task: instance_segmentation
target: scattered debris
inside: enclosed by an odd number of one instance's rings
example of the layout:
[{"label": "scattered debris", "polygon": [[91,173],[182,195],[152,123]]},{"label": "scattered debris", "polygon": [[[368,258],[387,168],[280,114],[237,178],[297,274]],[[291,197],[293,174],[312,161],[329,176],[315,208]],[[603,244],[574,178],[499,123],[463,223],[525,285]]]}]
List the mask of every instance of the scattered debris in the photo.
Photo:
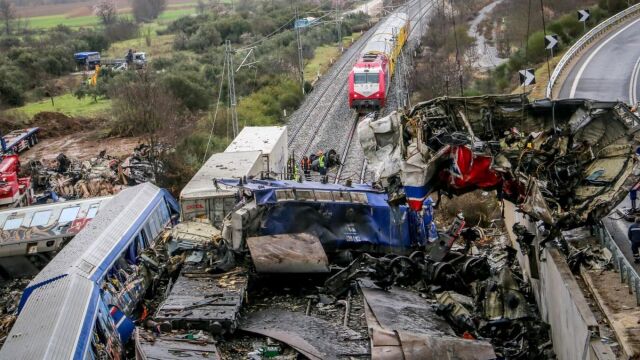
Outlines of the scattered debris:
[{"label": "scattered debris", "polygon": [[476,189],[496,189],[498,199],[507,199],[520,206],[521,210],[533,218],[544,222],[553,230],[550,235],[556,235],[559,230],[573,227],[604,217],[625,197],[630,186],[640,180],[634,153],[640,144],[640,139],[635,131],[640,125],[640,121],[622,102],[601,102],[579,99],[529,101],[521,94],[460,98],[439,98],[418,104],[405,115],[395,113],[377,120],[363,120],[358,127],[359,138],[370,168],[374,171],[375,181],[388,190],[390,197],[406,197],[410,204],[432,191],[460,194]]},{"label": "scattered debris", "polygon": [[163,164],[158,160],[152,160],[149,146],[142,144],[134,149],[134,153],[122,160],[109,156],[104,149],[98,156],[89,160],[81,161],[70,159],[64,154],[60,154],[53,160],[31,160],[28,164],[26,172],[32,178],[35,192],[52,193],[67,200],[100,196],[113,195],[120,191],[124,186],[131,186],[145,182],[155,182],[155,174],[163,172]]},{"label": "scattered debris", "polygon": [[16,315],[20,299],[23,291],[30,281],[31,279],[18,278],[3,283],[0,287],[0,346],[3,344],[12,326],[16,319]]},{"label": "scattered debris", "polygon": [[201,331],[195,333],[191,332],[179,334],[163,334],[155,333],[140,328],[136,328],[134,335],[136,354],[136,359],[141,360],[151,360],[155,359],[172,360],[180,360],[188,357],[202,359],[221,360],[220,356],[212,338]]},{"label": "scattered debris", "polygon": [[367,345],[368,339],[364,338],[351,329],[299,313],[272,309],[249,314],[240,326],[241,330],[266,336],[276,339],[291,346],[308,358],[314,360],[327,360],[347,358],[370,358],[370,352]]}]

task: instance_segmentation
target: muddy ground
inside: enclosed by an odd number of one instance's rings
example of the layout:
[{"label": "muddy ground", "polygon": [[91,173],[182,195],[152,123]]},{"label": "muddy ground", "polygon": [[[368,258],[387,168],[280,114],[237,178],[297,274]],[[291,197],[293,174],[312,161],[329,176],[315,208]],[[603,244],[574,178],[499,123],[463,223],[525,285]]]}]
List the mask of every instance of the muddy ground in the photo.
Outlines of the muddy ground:
[{"label": "muddy ground", "polygon": [[58,154],[63,153],[72,159],[87,160],[97,156],[100,151],[106,150],[109,155],[116,157],[123,157],[131,154],[136,146],[144,141],[138,137],[108,137],[107,120],[103,119],[93,119],[78,117],[72,117],[56,112],[42,112],[37,114],[30,120],[0,118],[0,132],[5,133],[19,128],[36,126],[42,128],[38,135],[40,143],[20,155],[24,162],[34,159],[43,160],[55,159]]}]

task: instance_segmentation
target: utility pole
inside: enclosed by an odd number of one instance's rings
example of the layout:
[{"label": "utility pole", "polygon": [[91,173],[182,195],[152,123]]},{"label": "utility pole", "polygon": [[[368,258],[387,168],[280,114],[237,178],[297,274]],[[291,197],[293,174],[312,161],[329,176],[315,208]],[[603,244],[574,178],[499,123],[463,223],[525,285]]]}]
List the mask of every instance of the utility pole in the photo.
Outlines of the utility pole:
[{"label": "utility pole", "polygon": [[342,0],[336,0],[336,19],[338,38],[338,47],[341,53],[343,50],[342,35],[341,30],[341,26],[340,5],[340,1]]},{"label": "utility pole", "polygon": [[298,27],[298,10],[296,7],[295,14],[295,21],[294,25],[296,34],[297,45],[298,51],[298,61],[300,77],[300,81],[303,95],[305,94],[304,83],[304,61],[302,51],[302,47],[300,33],[300,27]]},{"label": "utility pole", "polygon": [[238,135],[239,131],[238,125],[236,96],[235,85],[233,59],[233,52],[231,46],[230,40],[226,40],[225,53],[225,64],[228,70],[227,75],[229,99],[229,106],[231,115],[232,129],[234,138]]}]

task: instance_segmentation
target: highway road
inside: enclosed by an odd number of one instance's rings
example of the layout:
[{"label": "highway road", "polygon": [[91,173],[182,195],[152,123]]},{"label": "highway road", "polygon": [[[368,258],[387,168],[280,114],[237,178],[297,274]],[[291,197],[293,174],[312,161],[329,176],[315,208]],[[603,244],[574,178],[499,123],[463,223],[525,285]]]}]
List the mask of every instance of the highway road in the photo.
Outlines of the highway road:
[{"label": "highway road", "polygon": [[594,43],[573,66],[561,86],[557,98],[589,98],[603,100],[617,100],[629,103],[637,102],[639,71],[640,73],[640,18],[632,20],[617,28]]},{"label": "highway road", "polygon": [[[638,102],[640,67],[640,18],[630,20],[601,38],[582,54],[580,58],[573,66],[562,83],[558,85],[560,89],[557,98],[587,98],[601,100],[622,101],[630,104]],[[633,266],[633,257],[627,237],[627,228],[631,224],[621,219],[615,211],[602,221],[627,259]],[[627,197],[619,206],[619,208],[630,207],[630,202]],[[634,265],[636,272],[640,270],[640,266]]]}]

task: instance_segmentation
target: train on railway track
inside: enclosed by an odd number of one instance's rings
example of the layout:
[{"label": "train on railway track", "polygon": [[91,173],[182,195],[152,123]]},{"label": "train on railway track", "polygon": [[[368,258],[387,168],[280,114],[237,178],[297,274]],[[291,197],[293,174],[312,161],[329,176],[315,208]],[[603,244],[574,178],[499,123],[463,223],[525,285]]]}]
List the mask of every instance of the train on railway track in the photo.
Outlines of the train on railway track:
[{"label": "train on railway track", "polygon": [[401,52],[408,38],[410,26],[409,15],[405,12],[399,12],[391,15],[378,27],[373,35],[368,41],[363,50],[361,55],[349,75],[348,84],[348,95],[349,107],[355,109],[359,114],[378,110],[384,107],[387,102],[390,84]]}]

